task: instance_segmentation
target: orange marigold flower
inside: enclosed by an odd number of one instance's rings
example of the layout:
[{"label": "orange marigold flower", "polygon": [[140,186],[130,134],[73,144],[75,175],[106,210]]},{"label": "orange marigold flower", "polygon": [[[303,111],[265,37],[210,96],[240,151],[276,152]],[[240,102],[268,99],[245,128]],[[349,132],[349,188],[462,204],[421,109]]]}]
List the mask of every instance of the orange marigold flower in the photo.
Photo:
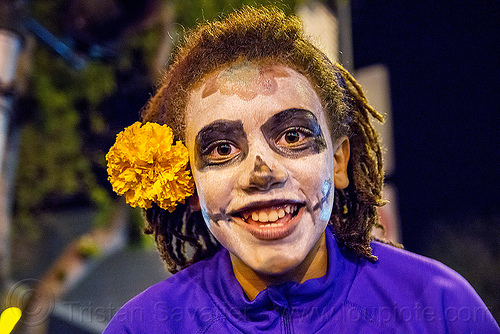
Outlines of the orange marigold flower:
[{"label": "orange marigold flower", "polygon": [[115,192],[120,195],[125,195],[128,204],[145,209],[152,207],[152,201],[162,208],[171,212],[175,210],[176,203],[184,203],[184,199],[194,193],[194,183],[190,171],[187,167],[189,159],[188,151],[181,141],[177,141],[173,146],[173,131],[166,125],[160,125],[156,123],[149,123],[143,124],[136,122],[117,135],[116,141],[106,156],[108,164],[108,178]]}]

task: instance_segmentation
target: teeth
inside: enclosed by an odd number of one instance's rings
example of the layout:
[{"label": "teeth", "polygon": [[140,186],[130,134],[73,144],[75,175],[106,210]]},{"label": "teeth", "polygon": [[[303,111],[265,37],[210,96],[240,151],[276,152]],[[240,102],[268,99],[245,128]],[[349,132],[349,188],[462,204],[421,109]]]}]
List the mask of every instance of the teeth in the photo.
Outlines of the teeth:
[{"label": "teeth", "polygon": [[247,212],[243,213],[243,217],[246,221],[250,218],[257,222],[270,223],[265,225],[269,227],[276,226],[281,226],[281,223],[277,224],[275,223],[278,219],[283,218],[286,214],[290,214],[294,213],[297,209],[297,205],[287,205],[278,209],[266,209],[259,211]]},{"label": "teeth", "polygon": [[259,214],[259,221],[262,222],[268,222],[269,218],[268,220],[268,214],[262,211]]},{"label": "teeth", "polygon": [[278,220],[279,216],[278,218],[278,212],[276,210],[272,210],[269,212],[268,219],[270,222],[274,222],[274,221]]},{"label": "teeth", "polygon": [[283,223],[268,223],[270,224],[265,224],[264,227],[276,227],[283,226]]}]

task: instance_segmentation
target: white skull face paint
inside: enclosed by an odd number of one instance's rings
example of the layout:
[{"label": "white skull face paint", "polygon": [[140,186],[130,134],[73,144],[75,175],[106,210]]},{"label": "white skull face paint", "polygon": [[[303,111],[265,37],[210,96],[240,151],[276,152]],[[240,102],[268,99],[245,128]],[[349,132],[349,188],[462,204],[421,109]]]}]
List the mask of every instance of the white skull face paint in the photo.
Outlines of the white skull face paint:
[{"label": "white skull face paint", "polygon": [[[301,264],[323,234],[332,210],[334,193],[334,149],[324,112],[320,100],[308,80],[296,71],[282,66],[276,66],[274,71],[281,74],[272,78],[278,85],[273,92],[257,93],[250,99],[241,96],[241,83],[234,95],[210,88],[207,95],[206,82],[191,92],[186,109],[186,142],[190,155],[190,160],[204,218],[210,230],[220,243],[234,256],[255,272],[267,275],[276,275],[291,272]],[[254,73],[258,66],[243,72],[239,66],[238,71],[247,75],[240,82],[255,86],[254,82],[248,79],[248,73]]]}]

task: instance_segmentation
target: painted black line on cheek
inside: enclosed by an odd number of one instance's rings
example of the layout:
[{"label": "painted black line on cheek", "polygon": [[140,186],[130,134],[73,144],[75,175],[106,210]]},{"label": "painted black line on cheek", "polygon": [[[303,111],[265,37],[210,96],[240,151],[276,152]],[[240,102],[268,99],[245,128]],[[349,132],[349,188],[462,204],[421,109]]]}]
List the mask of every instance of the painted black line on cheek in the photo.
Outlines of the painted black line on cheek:
[{"label": "painted black line on cheek", "polygon": [[219,210],[220,212],[215,214],[211,213],[208,214],[209,217],[213,222],[218,223],[218,221],[222,220],[226,220],[227,218],[226,214],[225,213],[225,209],[221,208]]},{"label": "painted black line on cheek", "polygon": [[327,202],[328,198],[330,195],[332,187],[332,181],[329,179],[325,181],[324,182],[322,186],[322,192],[323,196],[320,201],[313,207],[314,212],[315,211],[319,209]]},{"label": "painted black line on cheek", "polygon": [[[243,128],[243,124],[241,120],[234,121],[230,120],[216,120],[201,129],[195,139],[195,165],[198,170],[202,171],[207,168],[222,168],[230,164],[241,161],[248,155],[248,142],[246,134]],[[235,144],[240,150],[240,154],[234,158],[222,163],[215,163],[208,158],[207,151],[211,144],[217,141],[229,141]]]},{"label": "painted black line on cheek", "polygon": [[[294,159],[312,154],[316,154],[326,149],[326,143],[319,124],[315,115],[310,111],[304,109],[294,108],[281,111],[270,118],[261,126],[261,130],[269,146],[276,152],[285,157]],[[308,131],[312,137],[305,145],[295,148],[290,148],[282,147],[277,145],[278,138],[286,129],[302,128]]]}]

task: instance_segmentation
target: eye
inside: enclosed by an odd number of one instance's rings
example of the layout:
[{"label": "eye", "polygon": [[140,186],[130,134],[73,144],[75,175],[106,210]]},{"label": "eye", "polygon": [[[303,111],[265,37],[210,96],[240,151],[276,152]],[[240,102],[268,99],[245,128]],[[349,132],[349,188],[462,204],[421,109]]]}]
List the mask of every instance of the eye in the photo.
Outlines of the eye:
[{"label": "eye", "polygon": [[232,148],[230,144],[224,143],[225,144],[221,144],[216,147],[217,153],[222,156],[228,155],[231,154]]},{"label": "eye", "polygon": [[295,131],[289,131],[285,133],[284,138],[286,142],[290,144],[298,142],[300,139],[300,134],[299,132],[294,130]]},{"label": "eye", "polygon": [[230,160],[241,152],[239,148],[236,147],[233,143],[225,141],[218,141],[213,143],[208,147],[206,151],[208,152],[207,156],[209,160],[210,160],[214,163],[223,163]]},{"label": "eye", "polygon": [[299,147],[306,142],[312,137],[308,130],[297,129],[289,129],[285,131],[279,136],[277,141],[277,145],[283,147],[288,147],[293,148],[299,146]]}]

